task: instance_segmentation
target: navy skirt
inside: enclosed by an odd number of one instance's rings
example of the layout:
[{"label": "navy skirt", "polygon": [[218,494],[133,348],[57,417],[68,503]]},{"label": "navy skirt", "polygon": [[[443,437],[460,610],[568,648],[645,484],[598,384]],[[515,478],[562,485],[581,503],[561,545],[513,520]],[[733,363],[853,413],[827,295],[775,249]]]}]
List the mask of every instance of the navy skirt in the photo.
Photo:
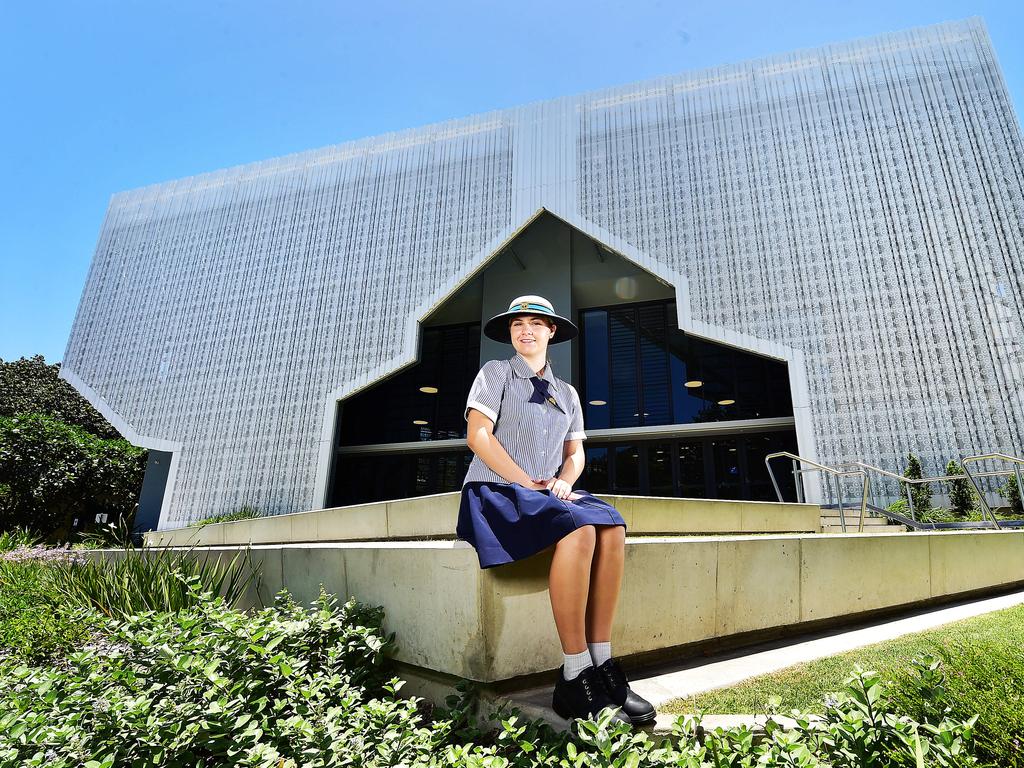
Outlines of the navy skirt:
[{"label": "navy skirt", "polygon": [[485,482],[471,482],[464,484],[456,532],[459,538],[472,544],[478,555],[481,568],[488,568],[527,558],[550,546],[578,528],[588,525],[625,526],[625,522],[616,509],[585,491],[574,490],[581,498],[574,501],[562,500],[547,490],[539,491],[527,489],[517,484]]}]

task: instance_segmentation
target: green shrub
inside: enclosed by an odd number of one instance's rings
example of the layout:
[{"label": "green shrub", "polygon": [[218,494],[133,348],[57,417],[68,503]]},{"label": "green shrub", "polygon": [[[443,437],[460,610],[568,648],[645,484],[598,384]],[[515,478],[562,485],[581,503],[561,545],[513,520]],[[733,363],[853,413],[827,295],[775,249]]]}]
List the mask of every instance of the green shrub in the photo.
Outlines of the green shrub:
[{"label": "green shrub", "polygon": [[[951,513],[955,519],[968,520],[980,515],[980,509],[977,496],[970,481],[964,478],[947,481]],[[960,463],[955,460],[950,460],[947,464],[945,471],[946,475],[950,476],[963,475],[964,471]]]},{"label": "green shrub", "polygon": [[16,527],[13,530],[0,532],[0,553],[8,552],[23,547],[31,547],[37,543],[38,539],[32,532],[25,528]]},{"label": "green shrub", "polygon": [[[913,504],[915,515],[919,517],[931,508],[931,488],[929,483],[916,483],[912,484],[904,484],[904,498],[908,495]],[[923,478],[923,469],[919,459],[915,454],[909,453],[907,457],[907,466],[904,473],[904,477],[919,480]]]},{"label": "green shrub", "polygon": [[134,531],[134,520],[138,505],[137,504],[130,514],[117,517],[113,522],[97,526],[79,535],[75,547],[85,549],[127,549],[135,546],[136,538]]},{"label": "green shrub", "polygon": [[234,511],[205,518],[195,523],[191,524],[194,527],[203,527],[207,525],[234,521],[248,519],[258,518],[263,516],[258,508],[248,505],[243,505]]},{"label": "green shrub", "polygon": [[179,613],[148,614],[105,623],[105,642],[72,655],[63,669],[28,667],[0,659],[0,672],[6,684],[0,689],[0,765],[31,764],[45,755],[48,768],[88,765],[125,766],[245,765],[249,766],[398,764],[402,756],[417,757],[424,763],[444,735],[444,728],[422,723],[414,702],[396,699],[386,683],[385,652],[392,641],[381,632],[382,612],[350,602],[340,607],[324,595],[310,611],[282,596],[274,607],[251,615],[229,609],[222,600],[197,595],[196,606]]},{"label": "green shrub", "polygon": [[[918,520],[922,522],[940,523],[951,522],[964,522],[965,518],[959,516],[954,510],[938,507],[933,507],[918,515]],[[975,517],[980,519],[980,513],[976,513]]]},{"label": "green shrub", "polygon": [[998,490],[999,495],[1006,499],[1011,509],[1011,514],[1015,516],[1024,516],[1024,503],[1022,503],[1021,491],[1018,486],[1016,475],[1010,475],[1006,483],[1001,486]]},{"label": "green shrub", "polygon": [[894,700],[897,707],[911,717],[922,719],[943,714],[954,720],[967,718],[976,713],[981,713],[974,732],[978,758],[1006,768],[1024,768],[1024,649],[1014,644],[986,642],[973,643],[966,635],[963,640],[936,646],[936,653],[942,660],[941,668],[937,659],[926,660],[932,671],[932,692],[922,691],[919,679],[911,676],[898,677],[894,684]]},{"label": "green shrub", "polygon": [[341,607],[324,595],[310,611],[281,596],[274,607],[252,615],[230,610],[221,600],[199,599],[194,607],[176,614],[152,613],[104,624],[105,641],[72,655],[62,669],[31,667],[0,660],[0,765],[93,766],[376,766],[554,767],[779,766],[874,768],[924,765],[975,766],[970,751],[973,721],[952,721],[941,701],[942,690],[922,676],[921,688],[933,692],[934,706],[918,721],[896,714],[886,687],[873,672],[857,671],[821,719],[798,716],[796,729],[768,723],[766,738],[756,742],[748,728],[716,729],[699,740],[694,718],[678,718],[671,737],[659,740],[611,721],[609,712],[579,726],[576,739],[502,709],[490,716],[502,720],[496,735],[466,724],[473,707],[460,699],[450,711],[435,710],[431,719],[415,700],[396,699],[400,683],[389,679],[384,655],[393,640],[382,633],[382,612],[350,602]]},{"label": "green shrub", "polygon": [[65,561],[52,564],[50,577],[57,592],[72,603],[90,607],[106,616],[124,618],[149,611],[176,611],[194,607],[202,590],[223,596],[229,606],[236,605],[259,576],[258,569],[252,562],[247,550],[239,552],[227,564],[222,564],[217,557],[191,550],[184,552],[156,549],[139,550],[130,548],[107,558]]},{"label": "green shrub", "polygon": [[4,502],[0,507],[0,531],[20,526],[26,527],[47,536],[67,525],[73,516],[85,516],[104,511],[114,517],[129,514],[139,496],[145,463],[145,452],[123,440],[97,437],[81,427],[69,425],[43,414],[18,414],[12,417],[0,416],[0,483],[3,487]]},{"label": "green shrub", "polygon": [[37,561],[15,562],[0,559],[0,656],[7,655],[26,661],[40,661],[51,657],[63,655],[80,646],[89,636],[89,623],[74,604],[67,601],[54,587],[48,576],[48,566]]}]

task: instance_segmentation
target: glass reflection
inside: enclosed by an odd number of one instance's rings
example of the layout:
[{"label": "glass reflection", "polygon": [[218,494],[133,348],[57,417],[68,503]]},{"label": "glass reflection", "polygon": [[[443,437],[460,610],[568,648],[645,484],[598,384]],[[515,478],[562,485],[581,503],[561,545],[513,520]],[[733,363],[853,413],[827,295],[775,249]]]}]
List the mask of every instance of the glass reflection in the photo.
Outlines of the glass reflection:
[{"label": "glass reflection", "polygon": [[678,441],[676,449],[678,464],[679,486],[679,496],[685,498],[704,498],[706,494],[706,474],[703,441]]},{"label": "glass reflection", "polygon": [[637,446],[627,445],[625,446],[618,446],[613,449],[614,461],[614,489],[615,493],[632,494],[640,494],[639,469],[639,450]]},{"label": "glass reflection", "polygon": [[673,447],[672,443],[648,443],[646,447],[647,459],[648,495],[668,497],[676,495],[674,486],[672,465]]},{"label": "glass reflection", "polygon": [[740,472],[740,461],[737,440],[732,438],[716,438],[711,441],[711,448],[714,464],[714,471],[716,498],[721,499],[740,499],[744,498],[742,491],[742,478]]},{"label": "glass reflection", "polygon": [[[793,416],[786,363],[686,335],[676,327],[676,306],[672,300],[585,310],[580,316],[585,335],[581,349],[583,376],[581,396],[585,403],[595,400],[608,402],[607,406],[587,406],[588,426],[595,428],[641,426],[674,423],[679,424],[787,416]],[[686,387],[686,382],[702,382],[698,387]]]}]

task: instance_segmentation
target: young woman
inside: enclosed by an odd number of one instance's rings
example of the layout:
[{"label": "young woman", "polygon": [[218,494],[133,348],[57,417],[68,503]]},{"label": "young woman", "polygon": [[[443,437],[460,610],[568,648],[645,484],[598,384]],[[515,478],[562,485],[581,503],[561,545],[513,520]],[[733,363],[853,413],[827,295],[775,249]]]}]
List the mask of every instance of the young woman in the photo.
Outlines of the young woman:
[{"label": "young woman", "polygon": [[573,323],[555,313],[550,302],[536,295],[516,297],[507,311],[490,319],[483,330],[489,338],[512,345],[517,353],[508,360],[486,362],[473,383],[466,407],[468,445],[474,454],[463,487],[457,534],[476,548],[482,569],[523,559],[554,546],[549,576],[550,602],[564,658],[553,693],[553,710],[566,719],[590,717],[604,707],[619,707],[619,719],[637,724],[652,722],[657,714],[650,704],[630,690],[624,671],[611,656],[611,630],[620,590],[624,561],[625,524],[618,511],[585,491],[572,489],[585,465],[583,416],[578,393],[569,383],[554,376],[547,354],[548,344],[568,341],[579,334]]}]

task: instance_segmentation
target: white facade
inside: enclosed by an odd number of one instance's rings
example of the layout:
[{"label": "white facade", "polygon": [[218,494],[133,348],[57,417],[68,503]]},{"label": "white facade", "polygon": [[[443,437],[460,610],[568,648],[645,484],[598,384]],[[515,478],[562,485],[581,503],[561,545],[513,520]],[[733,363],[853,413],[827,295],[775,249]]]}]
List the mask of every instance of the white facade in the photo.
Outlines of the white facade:
[{"label": "white facade", "polygon": [[323,505],[336,401],[416,358],[417,322],[492,256],[543,207],[675,286],[683,330],[789,361],[800,452],[829,464],[858,458],[894,470],[911,449],[935,472],[951,457],[991,449],[1020,454],[1024,448],[1024,156],[1020,131],[983,23],[972,19],[671,77],[400,132],[121,193],[110,202],[61,372],[134,443],[174,453],[160,524],[168,528],[248,503],[279,514]]}]

